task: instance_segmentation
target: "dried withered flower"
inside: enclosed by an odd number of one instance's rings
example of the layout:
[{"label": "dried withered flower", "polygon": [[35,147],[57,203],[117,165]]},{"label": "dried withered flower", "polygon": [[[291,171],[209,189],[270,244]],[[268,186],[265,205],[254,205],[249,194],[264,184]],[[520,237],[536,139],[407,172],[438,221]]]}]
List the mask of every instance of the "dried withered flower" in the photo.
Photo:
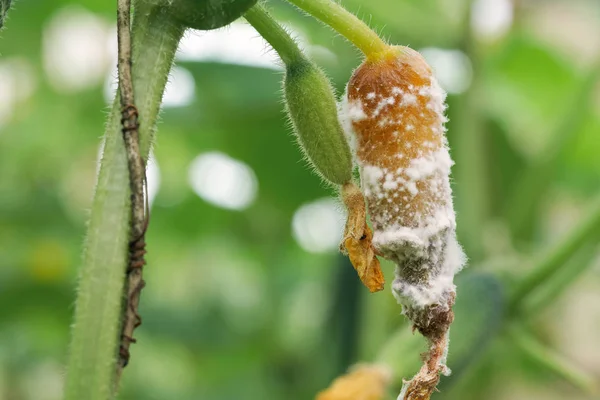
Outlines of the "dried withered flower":
[{"label": "dried withered flower", "polygon": [[348,255],[353,266],[357,272],[359,277],[365,286],[373,293],[384,289],[384,277],[372,243],[373,235],[372,231],[367,224],[365,199],[359,188],[353,182],[349,182],[342,186],[341,196],[348,211],[348,216],[345,228],[344,238],[340,246],[340,250]]},{"label": "dried withered flower", "polygon": [[419,53],[406,47],[393,47],[390,52],[377,59],[367,59],[354,73],[348,85],[340,114],[360,168],[362,189],[367,201],[370,218],[374,229],[373,244],[378,254],[396,263],[395,278],[392,289],[395,297],[402,304],[404,313],[430,342],[430,350],[424,373],[418,375],[417,390],[407,390],[407,399],[428,399],[439,379],[439,374],[447,372],[445,364],[448,330],[453,318],[452,306],[455,298],[454,276],[466,262],[455,235],[455,221],[449,177],[452,164],[445,135],[445,93],[433,75],[431,69]]}]

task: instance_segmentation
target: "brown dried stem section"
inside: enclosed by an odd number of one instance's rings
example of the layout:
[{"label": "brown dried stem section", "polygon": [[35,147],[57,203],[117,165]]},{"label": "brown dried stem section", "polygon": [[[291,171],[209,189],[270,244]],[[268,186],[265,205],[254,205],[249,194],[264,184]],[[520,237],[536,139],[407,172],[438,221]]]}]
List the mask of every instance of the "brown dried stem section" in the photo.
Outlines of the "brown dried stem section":
[{"label": "brown dried stem section", "polygon": [[435,306],[426,309],[422,317],[426,318],[430,318],[426,326],[419,326],[419,322],[415,322],[414,326],[422,335],[426,337],[429,343],[429,350],[425,355],[424,363],[419,372],[409,381],[404,383],[407,385],[403,400],[429,400],[431,396],[435,391],[440,379],[440,375],[446,372],[445,360],[448,344],[448,335],[449,327],[455,317],[452,308],[454,301],[454,296],[451,296],[448,306],[442,308]]},{"label": "brown dried stem section", "polygon": [[409,382],[405,382],[405,385],[408,385],[404,395],[404,400],[429,400],[431,396],[436,390],[437,385],[443,372],[444,367],[441,362],[447,347],[447,336],[443,336],[434,341],[430,341],[430,349],[427,354],[427,358],[420,370]]},{"label": "brown dried stem section", "polygon": [[132,73],[130,16],[131,4],[130,0],[117,0],[118,57],[119,85],[122,118],[121,122],[130,178],[131,200],[131,226],[129,250],[129,264],[126,272],[127,276],[124,318],[119,351],[119,358],[116,374],[118,383],[124,367],[128,364],[130,356],[129,349],[131,343],[135,343],[133,336],[134,329],[142,323],[138,311],[140,294],[145,284],[142,277],[142,269],[145,262],[144,258],[145,250],[145,234],[147,227],[147,206],[144,191],[144,187],[146,180],[144,162],[140,151],[139,140],[139,133],[138,112],[135,106]]},{"label": "brown dried stem section", "polygon": [[348,182],[342,186],[342,197],[348,211],[348,216],[343,240],[341,246],[341,251],[347,254],[359,277],[363,283],[371,292],[375,292],[383,290],[384,286],[384,280],[379,261],[376,256],[375,250],[372,243],[373,235],[372,231],[367,224],[366,215],[366,207],[363,195],[359,188],[352,182]]}]

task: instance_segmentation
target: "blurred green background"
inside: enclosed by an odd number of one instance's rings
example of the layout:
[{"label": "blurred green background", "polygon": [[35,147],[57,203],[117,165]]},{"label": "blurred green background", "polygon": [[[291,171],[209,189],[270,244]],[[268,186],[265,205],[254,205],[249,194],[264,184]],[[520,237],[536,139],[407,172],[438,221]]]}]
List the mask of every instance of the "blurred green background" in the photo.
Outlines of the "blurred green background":
[{"label": "blurred green background", "polygon": [[[167,91],[149,173],[152,214],[147,240],[149,250],[141,308],[143,319],[124,378],[120,399],[309,399],[355,362],[385,360],[396,369],[390,397],[394,399],[402,380],[417,371],[424,345],[411,331],[389,291],[369,295],[346,260],[335,252],[344,222],[343,208],[303,161],[282,111],[280,87],[282,72],[275,55],[245,22],[239,21],[227,28],[211,32],[188,32],[182,43]],[[505,305],[513,287],[540,257],[563,240],[586,213],[600,189],[600,8],[599,0],[343,0],[344,4],[392,42],[422,50],[449,95],[449,138],[455,162],[453,181],[460,239],[470,259],[469,268],[461,273],[449,364],[455,375],[445,378],[437,399],[597,399],[600,382],[600,278],[598,234],[585,236],[560,274],[525,314],[515,313]],[[60,400],[81,249],[92,195],[104,124],[115,85],[116,50],[115,3],[106,1],[22,0],[16,2],[0,35],[0,400]],[[340,94],[361,57],[346,41],[282,1],[270,1],[275,16],[295,33],[308,53],[328,72]],[[389,288],[394,266],[383,264]]]}]

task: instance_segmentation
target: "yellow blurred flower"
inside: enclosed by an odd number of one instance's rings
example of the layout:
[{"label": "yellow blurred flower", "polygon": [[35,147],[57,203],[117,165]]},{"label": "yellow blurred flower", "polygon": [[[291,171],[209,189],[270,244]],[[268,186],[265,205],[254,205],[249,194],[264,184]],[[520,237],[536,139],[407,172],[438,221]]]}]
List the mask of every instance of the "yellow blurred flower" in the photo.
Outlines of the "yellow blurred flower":
[{"label": "yellow blurred flower", "polygon": [[32,248],[29,254],[28,261],[29,271],[34,280],[41,282],[53,282],[61,280],[65,277],[69,260],[69,255],[67,250],[62,243],[52,239],[43,239],[33,244]]},{"label": "yellow blurred flower", "polygon": [[391,378],[391,371],[386,367],[380,365],[366,364],[360,364],[351,368],[348,373],[334,380],[330,387],[316,395],[316,400],[380,400],[384,398],[386,390]]}]

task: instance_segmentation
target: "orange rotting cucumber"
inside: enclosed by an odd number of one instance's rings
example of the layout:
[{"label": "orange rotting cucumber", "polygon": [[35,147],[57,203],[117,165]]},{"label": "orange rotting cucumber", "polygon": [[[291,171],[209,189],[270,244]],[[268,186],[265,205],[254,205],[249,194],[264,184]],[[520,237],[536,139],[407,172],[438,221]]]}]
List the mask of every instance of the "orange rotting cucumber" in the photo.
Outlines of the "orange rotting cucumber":
[{"label": "orange rotting cucumber", "polygon": [[455,221],[449,177],[452,164],[445,135],[445,93],[433,75],[431,69],[419,53],[406,47],[394,47],[390,52],[377,59],[367,59],[354,73],[348,84],[346,94],[341,106],[340,115],[360,168],[362,189],[368,204],[368,209],[374,232],[373,245],[377,253],[397,264],[392,291],[403,307],[403,312],[420,332],[430,340],[430,357],[423,373],[435,388],[439,372],[445,372],[445,355],[448,328],[453,319],[452,307],[455,296],[454,276],[462,267],[465,261],[463,253],[456,240]]}]

